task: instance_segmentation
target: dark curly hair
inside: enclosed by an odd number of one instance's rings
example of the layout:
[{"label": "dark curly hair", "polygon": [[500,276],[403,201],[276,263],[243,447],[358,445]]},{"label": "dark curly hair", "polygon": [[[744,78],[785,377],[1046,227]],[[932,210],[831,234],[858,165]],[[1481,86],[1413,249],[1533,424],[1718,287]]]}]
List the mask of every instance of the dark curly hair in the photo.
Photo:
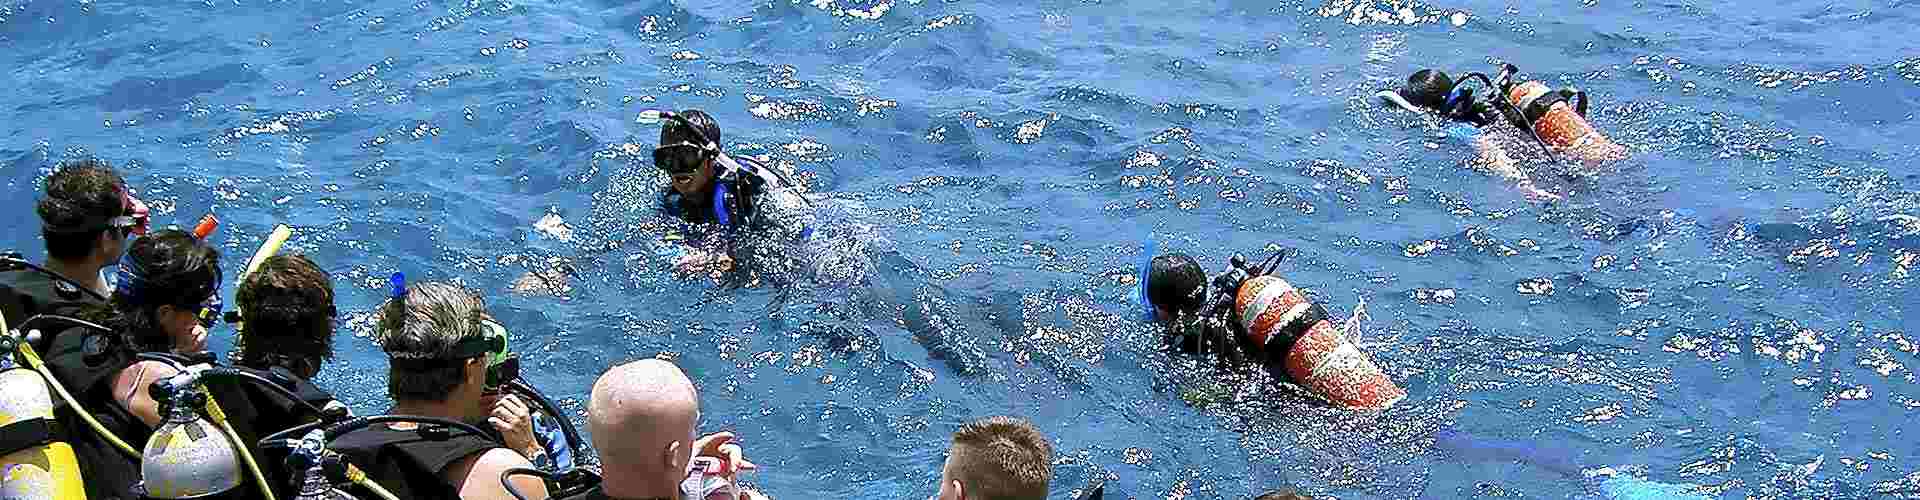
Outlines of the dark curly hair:
[{"label": "dark curly hair", "polygon": [[[689,109],[677,113],[699,130],[696,135],[695,129],[691,129],[677,120],[667,120],[661,130],[659,144],[663,145],[672,144],[684,141],[698,145],[704,145],[708,140],[717,145],[722,141],[721,131],[716,120],[706,112],[695,109]],[[706,141],[701,140],[701,134],[705,137]]]},{"label": "dark curly hair", "polygon": [[1151,262],[1147,288],[1149,300],[1153,305],[1165,308],[1176,314],[1196,314],[1205,305],[1206,297],[1207,276],[1202,266],[1190,257],[1182,253],[1173,253],[1154,257]]},{"label": "dark curly hair", "polygon": [[135,240],[121,266],[120,279],[111,301],[117,313],[109,325],[121,333],[128,345],[140,352],[164,352],[172,349],[172,341],[161,328],[155,314],[161,306],[196,308],[219,291],[219,284],[222,279],[218,250],[185,231],[167,228]]},{"label": "dark curly hair", "polygon": [[278,365],[300,372],[317,372],[321,364],[333,358],[334,319],[337,315],[334,289],[329,275],[306,256],[296,254],[270,256],[235,290],[235,302],[245,322],[245,343],[236,347],[234,358],[239,365],[262,369]]},{"label": "dark curly hair", "polygon": [[42,226],[42,233],[48,253],[55,259],[76,259],[88,256],[102,232],[109,229],[105,226],[85,227],[95,222],[122,215],[125,211],[123,196],[127,188],[122,177],[106,161],[95,159],[84,159],[61,163],[47,180],[45,195],[37,202],[36,211]]}]

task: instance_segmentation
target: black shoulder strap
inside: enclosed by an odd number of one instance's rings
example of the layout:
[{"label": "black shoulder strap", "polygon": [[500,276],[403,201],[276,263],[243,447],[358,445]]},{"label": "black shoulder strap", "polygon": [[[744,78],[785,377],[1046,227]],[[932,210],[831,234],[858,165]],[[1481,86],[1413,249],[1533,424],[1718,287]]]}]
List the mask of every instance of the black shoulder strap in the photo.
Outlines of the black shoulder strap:
[{"label": "black shoulder strap", "polygon": [[29,419],[17,420],[0,427],[0,456],[9,455],[16,451],[36,447],[53,442],[56,431],[54,421],[40,417],[34,417]]}]

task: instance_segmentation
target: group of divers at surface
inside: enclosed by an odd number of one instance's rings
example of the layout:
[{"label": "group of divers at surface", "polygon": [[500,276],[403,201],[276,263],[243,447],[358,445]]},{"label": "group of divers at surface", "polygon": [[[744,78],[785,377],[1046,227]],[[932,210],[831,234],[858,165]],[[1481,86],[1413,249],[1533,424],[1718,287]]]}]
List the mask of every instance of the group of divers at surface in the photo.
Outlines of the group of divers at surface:
[{"label": "group of divers at surface", "polygon": [[[210,240],[219,222],[210,215],[192,229],[149,230],[147,207],[109,164],[92,159],[63,162],[47,179],[36,209],[48,259],[38,265],[13,252],[0,260],[0,482],[0,499],[245,498],[297,499],[765,498],[734,484],[736,472],[755,469],[731,433],[698,434],[699,403],[693,385],[673,363],[651,358],[613,366],[591,387],[585,440],[559,408],[520,378],[505,326],[490,315],[481,293],[449,282],[410,283],[400,272],[390,276],[389,297],[374,310],[373,337],[388,356],[388,413],[358,417],[313,381],[332,357],[338,314],[331,277],[306,256],[277,252],[291,232],[282,225],[237,273],[231,309],[221,301],[229,269]],[[1224,272],[1210,279],[1201,264],[1181,253],[1158,255],[1147,249],[1137,284],[1144,317],[1166,327],[1168,348],[1265,370],[1336,407],[1382,409],[1407,396],[1349,337],[1326,310],[1274,273],[1284,253],[1254,263],[1235,255]],[[718,124],[703,111],[643,111],[642,122],[663,124],[653,163],[671,177],[659,208],[679,220],[671,261],[679,273],[755,273],[755,257],[811,237],[810,201],[779,172],[723,152]],[[1508,152],[1479,131],[1508,123],[1549,152],[1592,162],[1621,158],[1625,150],[1586,124],[1584,93],[1513,81],[1508,65],[1495,78],[1476,73],[1455,82],[1442,73],[1421,70],[1404,89],[1380,96],[1401,107],[1458,122],[1451,135],[1474,143],[1483,164],[1515,180],[1532,196],[1555,197],[1526,179]],[[1052,475],[1052,445],[1031,423],[1004,415],[968,423],[955,433],[942,472],[940,500],[1045,499]],[[224,361],[206,349],[209,331],[222,322],[233,325],[235,347]],[[1498,96],[1476,101],[1469,81]],[[1259,499],[1297,498],[1290,492],[1272,492]],[[1082,498],[1099,498],[1103,489],[1094,486]]]}]

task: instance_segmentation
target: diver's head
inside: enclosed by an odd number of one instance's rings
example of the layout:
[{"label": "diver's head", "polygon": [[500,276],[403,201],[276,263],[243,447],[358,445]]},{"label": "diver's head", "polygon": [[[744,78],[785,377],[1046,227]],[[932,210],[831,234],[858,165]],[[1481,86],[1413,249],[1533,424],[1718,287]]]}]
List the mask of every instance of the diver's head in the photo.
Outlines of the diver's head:
[{"label": "diver's head", "polygon": [[264,369],[276,365],[285,367],[304,377],[311,378],[317,374],[321,365],[334,356],[332,343],[337,314],[334,291],[329,275],[303,254],[270,256],[240,284],[235,294],[236,304],[246,322],[246,344],[236,356],[236,364]]},{"label": "diver's head", "polygon": [[711,192],[713,180],[717,174],[715,161],[720,152],[721,131],[713,117],[698,109],[689,109],[676,114],[687,121],[669,119],[664,122],[657,148],[654,153],[656,166],[672,176],[672,187],[684,196],[702,198]]},{"label": "diver's head", "polygon": [[397,403],[414,404],[420,403],[441,404],[459,419],[484,421],[489,409],[485,404],[488,361],[491,352],[503,348],[491,340],[497,325],[487,313],[485,304],[478,294],[458,285],[441,282],[405,286],[379,308],[375,331],[376,340],[389,357],[388,393]]},{"label": "diver's head", "polygon": [[1049,438],[1027,419],[1006,416],[991,416],[967,423],[954,433],[941,474],[941,486],[936,500],[1045,500],[1053,475],[1052,459],[1053,446]]},{"label": "diver's head", "polygon": [[55,260],[89,264],[96,269],[108,266],[123,254],[130,236],[147,232],[145,206],[130,195],[123,179],[108,162],[94,158],[60,163],[46,181],[46,190],[36,207],[49,257]]},{"label": "diver's head", "polygon": [[1155,310],[1157,320],[1168,321],[1179,315],[1197,313],[1205,305],[1207,280],[1205,270],[1193,258],[1181,253],[1173,253],[1155,257],[1151,262],[1147,287],[1147,295]]},{"label": "diver's head", "polygon": [[218,250],[186,231],[169,228],[135,240],[128,252],[128,258],[122,262],[111,304],[118,313],[117,328],[133,347],[142,352],[198,353],[205,350],[207,331],[220,316],[219,285],[222,279]]},{"label": "diver's head", "polygon": [[1453,80],[1444,72],[1430,69],[1424,69],[1414,73],[1409,77],[1406,85],[1400,92],[1401,96],[1414,105],[1436,112],[1444,112],[1448,97],[1454,86]]},{"label": "diver's head", "polygon": [[630,498],[655,498],[672,496],[699,450],[694,449],[700,413],[697,389],[684,372],[672,362],[659,359],[643,359],[611,368],[593,384],[587,406],[587,425],[594,449],[600,453],[604,491],[609,495]]}]

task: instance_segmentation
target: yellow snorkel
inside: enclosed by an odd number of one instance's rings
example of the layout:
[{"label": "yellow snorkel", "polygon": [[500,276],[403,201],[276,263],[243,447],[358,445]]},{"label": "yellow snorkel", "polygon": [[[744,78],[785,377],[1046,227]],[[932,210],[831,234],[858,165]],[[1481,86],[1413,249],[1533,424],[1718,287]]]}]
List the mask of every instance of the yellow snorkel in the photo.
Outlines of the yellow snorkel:
[{"label": "yellow snorkel", "polygon": [[[265,260],[277,254],[285,243],[292,235],[291,227],[285,224],[277,224],[251,258],[246,266],[238,276],[236,283],[236,290],[263,264]],[[235,351],[244,351],[244,319],[237,309],[227,313],[226,321],[232,324],[235,331]]]}]

